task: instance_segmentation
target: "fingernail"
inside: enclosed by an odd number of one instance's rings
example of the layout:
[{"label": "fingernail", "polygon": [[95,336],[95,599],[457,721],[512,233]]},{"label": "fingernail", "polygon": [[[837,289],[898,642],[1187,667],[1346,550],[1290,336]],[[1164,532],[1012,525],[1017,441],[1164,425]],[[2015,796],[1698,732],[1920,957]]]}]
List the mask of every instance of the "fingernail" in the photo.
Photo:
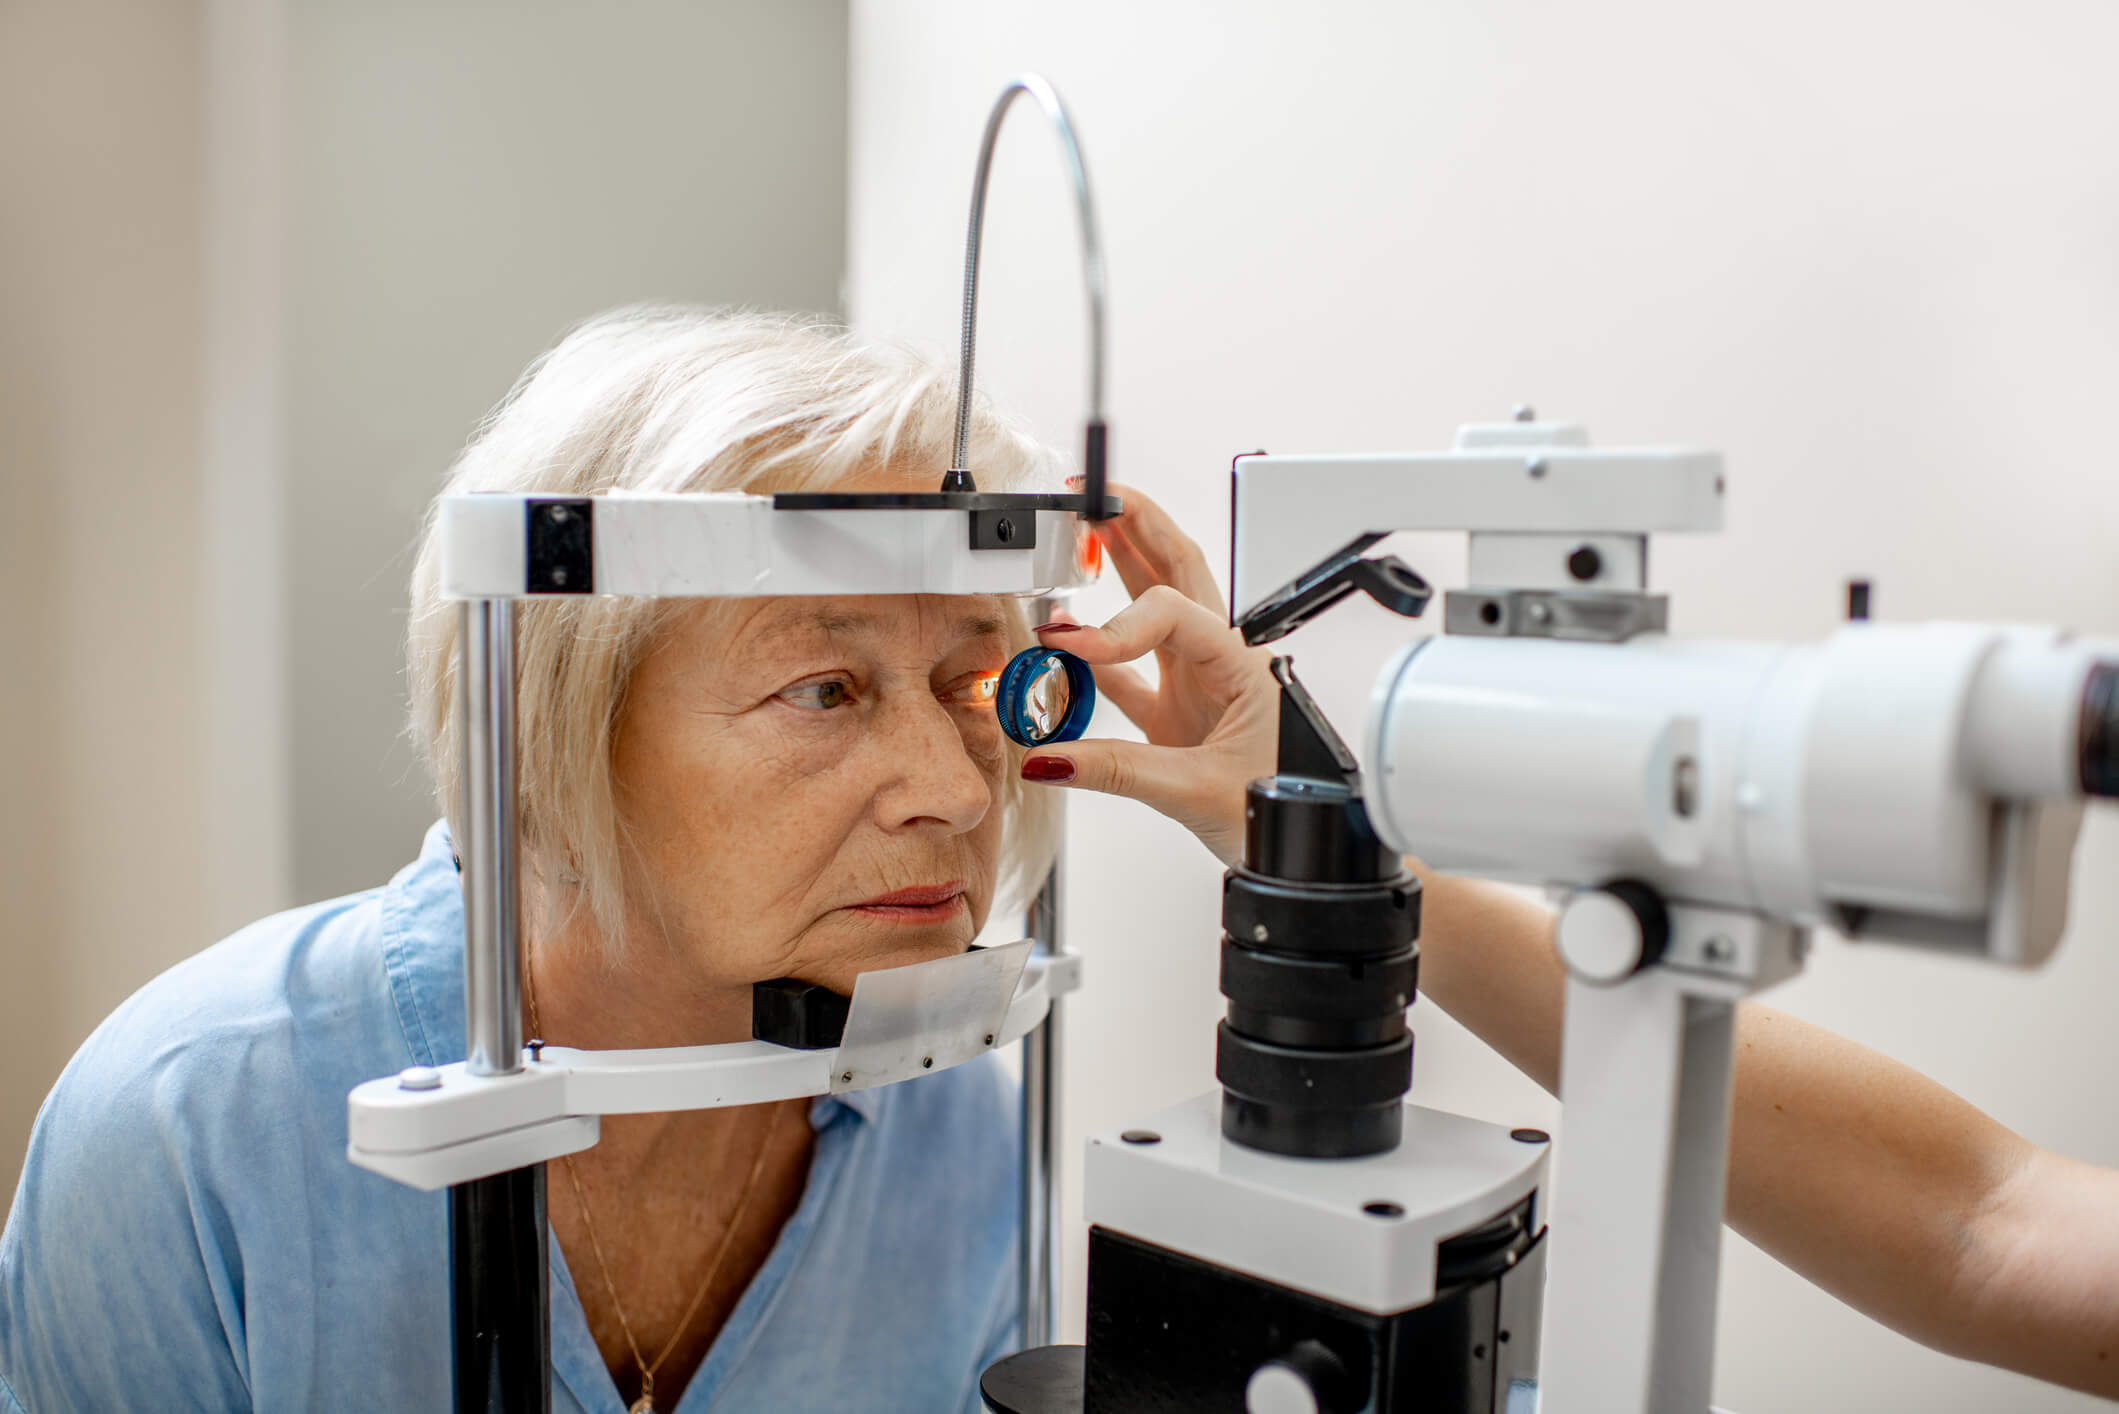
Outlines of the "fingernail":
[{"label": "fingernail", "polygon": [[1069,486],[1081,486],[1085,484],[1085,475],[1081,474],[1076,474],[1066,478],[1065,484]]},{"label": "fingernail", "polygon": [[1062,757],[1034,756],[1026,759],[1021,768],[1021,777],[1026,780],[1041,782],[1065,782],[1075,777],[1075,767],[1072,761]]},{"label": "fingernail", "polygon": [[1037,626],[1032,632],[1039,634],[1071,632],[1080,629],[1082,625],[1065,622],[1054,621]]}]

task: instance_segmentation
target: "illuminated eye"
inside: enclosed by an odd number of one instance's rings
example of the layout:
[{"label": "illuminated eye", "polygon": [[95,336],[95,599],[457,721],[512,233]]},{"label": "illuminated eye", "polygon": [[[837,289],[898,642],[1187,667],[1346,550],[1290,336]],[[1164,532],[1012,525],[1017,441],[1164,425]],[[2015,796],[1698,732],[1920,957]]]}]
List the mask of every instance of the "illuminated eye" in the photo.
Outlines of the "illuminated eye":
[{"label": "illuminated eye", "polygon": [[946,696],[952,703],[976,708],[993,706],[997,697],[1000,673],[994,672],[979,674],[950,691]]},{"label": "illuminated eye", "polygon": [[840,680],[828,680],[820,682],[804,684],[784,690],[779,695],[781,699],[795,706],[809,709],[826,710],[846,705],[852,701],[850,685]]}]

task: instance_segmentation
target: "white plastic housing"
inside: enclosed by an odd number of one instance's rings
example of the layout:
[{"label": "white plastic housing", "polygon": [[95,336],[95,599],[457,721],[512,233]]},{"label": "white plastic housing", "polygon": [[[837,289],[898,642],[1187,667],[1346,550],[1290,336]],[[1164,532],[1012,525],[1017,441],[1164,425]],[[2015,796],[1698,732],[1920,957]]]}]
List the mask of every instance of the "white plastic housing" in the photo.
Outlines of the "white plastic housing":
[{"label": "white plastic housing", "polygon": [[[1245,455],[1235,462],[1231,602],[1239,617],[1363,531],[1445,530],[1474,532],[1475,583],[1574,586],[1558,568],[1573,544],[1597,544],[1613,568],[1601,588],[1639,579],[1643,538],[1652,533],[1718,531],[1722,524],[1724,478],[1719,454],[1686,448],[1593,448],[1583,427],[1571,424],[1507,423],[1462,427],[1448,452],[1333,455]],[[1533,537],[1549,539],[1554,554],[1537,562]]]},{"label": "white plastic housing", "polygon": [[[593,498],[593,573],[595,593],[620,596],[713,597],[919,593],[1033,595],[1094,583],[1102,561],[1073,512],[1037,510],[1035,548],[971,550],[967,512],[941,509],[775,511],[771,497],[731,493],[611,493]],[[530,503],[549,498],[509,494],[462,494],[443,497],[438,509],[442,594],[449,599],[523,597],[528,567],[526,516]]]},{"label": "white plastic housing", "polygon": [[1979,947],[2004,961],[2037,962],[2058,940],[2078,808],[2079,717],[2085,680],[2099,653],[2050,629],[1853,624],[1818,644],[1688,641],[1649,636],[1618,645],[1459,635],[1421,641],[1398,653],[1376,685],[1366,742],[1370,811],[1385,842],[1441,868],[1551,885],[1591,886],[1619,878],[1642,879],[1675,900],[1750,910],[1799,924],[1845,925],[1854,909],[1880,935]]}]

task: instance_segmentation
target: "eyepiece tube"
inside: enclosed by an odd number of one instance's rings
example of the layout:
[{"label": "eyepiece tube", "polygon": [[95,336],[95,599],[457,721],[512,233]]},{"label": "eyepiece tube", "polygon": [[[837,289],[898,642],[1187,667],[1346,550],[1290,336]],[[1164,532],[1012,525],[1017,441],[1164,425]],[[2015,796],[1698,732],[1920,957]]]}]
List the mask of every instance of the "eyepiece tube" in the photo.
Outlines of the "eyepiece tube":
[{"label": "eyepiece tube", "polygon": [[2093,666],[2085,682],[2081,705],[2079,762],[2081,786],[2084,794],[2095,797],[2119,797],[2119,663],[2104,661]]},{"label": "eyepiece tube", "polygon": [[2119,689],[2114,682],[2119,666],[2109,643],[2072,638],[2053,630],[2008,630],[1981,663],[1967,687],[1962,735],[1963,763],[1968,784],[2002,800],[2031,801],[2119,795]]}]

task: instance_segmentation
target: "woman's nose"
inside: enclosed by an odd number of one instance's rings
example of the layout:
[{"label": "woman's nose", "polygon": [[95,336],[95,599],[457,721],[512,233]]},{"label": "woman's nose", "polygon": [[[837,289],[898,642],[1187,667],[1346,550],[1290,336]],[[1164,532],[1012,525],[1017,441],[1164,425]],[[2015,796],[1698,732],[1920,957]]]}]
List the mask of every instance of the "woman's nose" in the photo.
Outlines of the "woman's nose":
[{"label": "woman's nose", "polygon": [[885,777],[876,797],[880,825],[887,830],[930,827],[951,834],[969,831],[980,823],[993,803],[990,780],[968,751],[965,738],[950,709],[926,694],[895,704],[876,719],[876,738],[871,744]]}]

